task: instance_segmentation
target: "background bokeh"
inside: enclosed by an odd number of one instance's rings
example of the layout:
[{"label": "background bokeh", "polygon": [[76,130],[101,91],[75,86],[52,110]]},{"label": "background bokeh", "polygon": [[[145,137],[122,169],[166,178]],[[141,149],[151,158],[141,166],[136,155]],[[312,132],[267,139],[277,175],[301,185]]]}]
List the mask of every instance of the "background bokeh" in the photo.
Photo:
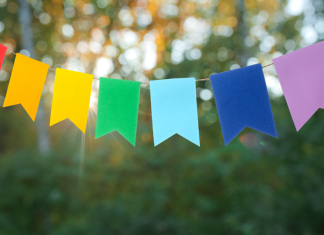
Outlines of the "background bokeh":
[{"label": "background bokeh", "polygon": [[[244,235],[319,235],[324,233],[324,112],[319,110],[297,134],[273,66],[268,66],[264,71],[279,138],[277,139],[247,128],[225,148],[210,83],[197,81],[197,95],[201,148],[176,135],[153,148],[153,142],[149,87],[142,84],[136,148],[116,132],[94,140],[98,88],[98,82],[94,80],[87,129],[85,136],[68,119],[49,128],[49,120],[55,72],[49,71],[42,97],[38,117],[35,124],[20,105],[0,109],[0,235],[36,235],[40,234],[61,235],[104,234],[121,235],[166,234],[205,235],[209,234]],[[146,0],[29,0],[27,7],[30,14],[34,53],[23,47],[23,30],[19,22],[29,22],[22,14],[21,0],[0,0],[0,42],[9,48],[0,75],[0,103],[3,103],[14,61],[13,51],[29,56],[35,54],[35,58],[55,68],[63,68],[108,77],[146,82],[150,80],[188,77],[205,78],[212,74],[258,63],[264,65],[271,64],[272,59],[324,39],[324,2],[320,0]]]}]

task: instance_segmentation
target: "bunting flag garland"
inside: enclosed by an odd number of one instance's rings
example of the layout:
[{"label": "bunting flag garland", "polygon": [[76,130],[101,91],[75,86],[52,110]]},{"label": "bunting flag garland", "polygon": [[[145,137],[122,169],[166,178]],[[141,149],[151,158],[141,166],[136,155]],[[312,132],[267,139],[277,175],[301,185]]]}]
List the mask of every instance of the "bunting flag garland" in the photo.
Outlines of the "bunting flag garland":
[{"label": "bunting flag garland", "polygon": [[[213,75],[205,79],[185,78],[150,81],[150,88],[154,145],[156,146],[177,133],[200,147],[196,92],[196,81],[203,81],[210,80],[214,94],[225,145],[229,144],[246,126],[277,138],[277,133],[272,112],[270,101],[261,64],[250,66]],[[297,131],[302,127],[319,108],[324,108],[324,80],[322,76],[324,69],[321,65],[324,58],[324,41],[276,58],[273,62]],[[116,130],[135,147],[141,82],[104,78],[100,78],[96,133],[96,139]],[[85,134],[86,129],[93,79],[93,75],[62,69],[56,69],[50,124],[51,126],[68,118]],[[48,65],[17,53],[16,57],[3,107],[21,104],[34,122],[49,67]],[[0,44],[0,70],[8,47]]]},{"label": "bunting flag garland", "polygon": [[272,112],[263,72],[261,64],[249,66],[217,74],[211,75],[210,78],[218,112],[220,122],[225,144],[226,145],[232,141],[245,127],[249,127],[272,136],[277,137],[277,134]]},{"label": "bunting flag garland", "polygon": [[0,71],[4,60],[7,49],[7,47],[1,44],[0,45]]},{"label": "bunting flag garland", "polygon": [[273,60],[275,68],[277,72],[280,83],[297,131],[304,125],[319,108],[324,108],[324,97],[323,93],[324,85],[324,68],[323,64],[324,56],[324,41],[312,45],[276,58]]},{"label": "bunting flag garland", "polygon": [[21,54],[17,53],[7,92],[4,102],[3,107],[21,104],[24,108],[34,122],[43,89],[49,67],[48,65],[30,58]]},{"label": "bunting flag garland", "polygon": [[100,78],[99,92],[98,105],[97,117],[96,132],[96,139],[111,132],[116,130],[130,142],[135,147],[139,104],[141,82],[106,78]]},{"label": "bunting flag garland", "polygon": [[56,72],[53,97],[51,114],[50,121],[50,126],[55,124],[68,118],[85,134],[88,115],[92,84],[93,79],[93,75],[57,68]]},{"label": "bunting flag garland", "polygon": [[181,78],[179,79],[172,79],[156,81],[150,81],[150,87],[152,114],[154,145],[157,145],[177,133],[200,147],[197,109],[196,90],[196,82],[195,78]]}]

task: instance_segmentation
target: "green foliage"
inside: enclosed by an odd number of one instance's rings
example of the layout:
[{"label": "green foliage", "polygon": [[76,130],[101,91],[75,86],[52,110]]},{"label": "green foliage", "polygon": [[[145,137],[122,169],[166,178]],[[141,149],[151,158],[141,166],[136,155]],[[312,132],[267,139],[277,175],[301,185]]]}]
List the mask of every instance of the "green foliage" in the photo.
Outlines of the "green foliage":
[{"label": "green foliage", "polygon": [[[116,132],[95,140],[96,109],[90,110],[86,136],[67,120],[49,128],[52,152],[47,157],[38,154],[36,126],[20,105],[1,109],[0,117],[0,235],[72,235],[104,234],[113,235],[200,235],[215,234],[238,235],[323,235],[324,205],[322,201],[324,194],[323,182],[324,148],[324,112],[319,110],[297,134],[284,98],[276,95],[271,101],[279,138],[274,138],[247,128],[225,148],[214,101],[198,99],[198,109],[201,144],[200,148],[179,136],[174,136],[153,148],[149,90],[142,87],[141,92],[137,136],[135,148]],[[169,1],[179,10],[176,16],[161,11],[164,1],[114,1],[30,0],[37,60],[52,61],[51,67],[63,67],[75,59],[87,73],[93,73],[98,57],[110,58],[114,65],[113,75],[130,80],[138,80],[138,74],[157,80],[156,69],[164,70],[162,79],[188,77],[205,78],[211,74],[246,65],[248,59],[257,59],[264,64],[269,64],[277,52],[285,53],[306,45],[300,33],[304,15],[288,17],[283,11],[285,3],[276,1],[245,1],[245,8],[238,4],[243,1]],[[121,58],[127,49],[112,40],[111,31],[122,33],[131,31],[136,32],[139,42],[132,47],[141,48],[144,36],[154,33],[157,53],[157,63],[154,69],[143,71],[132,64],[132,72],[127,75]],[[172,59],[173,42],[190,38],[183,28],[184,21],[190,17],[206,20],[210,26],[210,35],[198,45],[192,46],[201,52],[201,57],[195,60],[189,57],[191,48],[184,52],[183,60],[177,64]],[[0,34],[0,41],[16,51],[21,49],[21,31],[18,21],[19,7],[16,0],[0,0],[0,27],[6,26]],[[7,55],[0,76],[0,98],[5,96],[9,75],[13,65],[14,55]],[[54,73],[49,72],[43,96],[47,126],[49,121]],[[79,42],[88,43],[93,40],[96,32],[102,32],[103,38],[99,40],[104,49],[100,52],[78,51]],[[305,8],[305,24],[310,25],[315,18],[321,20],[323,8],[320,1],[312,1],[316,9],[310,10],[310,1]],[[143,10],[148,10],[153,22],[146,26],[138,24],[137,16]],[[119,13],[128,9],[135,21],[126,27]],[[66,23],[74,27],[74,35],[70,38],[63,35],[62,28]],[[269,36],[276,43],[270,48],[262,48],[263,39]],[[209,81],[197,83],[197,94],[202,89],[211,89]],[[105,52],[108,45],[115,47],[117,55],[111,57]],[[268,66],[264,71],[266,75],[276,76],[274,69]],[[95,12],[85,15],[92,6]],[[222,26],[230,27],[221,33]],[[49,15],[51,22],[45,22]],[[233,32],[224,37],[224,33]]]},{"label": "green foliage", "polygon": [[[322,184],[324,176],[322,169],[324,149],[321,145],[322,137],[315,134],[324,131],[324,125],[320,124],[324,116],[323,112],[318,112],[300,133],[296,133],[293,126],[285,124],[292,122],[289,116],[278,122],[279,139],[264,139],[264,135],[260,134],[259,138],[263,138],[263,142],[252,149],[246,148],[237,140],[228,147],[210,148],[206,147],[198,148],[177,136],[153,150],[144,148],[124,154],[107,148],[107,153],[88,154],[82,159],[79,154],[56,152],[46,158],[29,151],[3,156],[0,160],[1,169],[0,174],[0,234],[42,234],[108,234],[275,234],[321,234],[324,207],[321,202],[324,195]],[[273,108],[286,113],[287,108],[281,100]],[[208,132],[208,128],[202,128],[202,132]],[[281,119],[275,115],[276,120]]]}]

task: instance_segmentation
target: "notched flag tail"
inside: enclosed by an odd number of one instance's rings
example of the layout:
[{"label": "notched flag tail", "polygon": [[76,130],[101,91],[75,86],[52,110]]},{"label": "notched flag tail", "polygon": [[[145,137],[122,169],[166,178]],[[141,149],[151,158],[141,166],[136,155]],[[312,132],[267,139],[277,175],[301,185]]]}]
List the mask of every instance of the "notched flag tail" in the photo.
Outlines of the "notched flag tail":
[{"label": "notched flag tail", "polygon": [[254,65],[217,74],[211,75],[210,78],[218,112],[220,122],[225,144],[226,145],[232,141],[245,127],[249,127],[272,136],[277,137],[277,134],[271,107],[261,63],[256,65]]},{"label": "notched flag tail", "polygon": [[52,105],[50,121],[50,126],[55,124],[68,118],[85,134],[88,115],[91,92],[92,87],[93,75],[58,68],[56,71]]},{"label": "notched flag tail", "polygon": [[171,79],[156,81],[151,81],[150,84],[153,129],[154,143],[155,146],[167,139],[175,134],[178,134],[199,146],[200,146],[198,121],[196,91],[196,83],[195,78],[180,78],[178,79]]},{"label": "notched flag tail", "polygon": [[287,54],[274,59],[273,62],[286,100],[294,123],[297,131],[304,125],[319,108],[324,108],[324,95],[323,91],[324,87],[324,68],[323,64],[324,58],[324,41],[312,45]]},{"label": "notched flag tail", "polygon": [[96,132],[96,139],[109,133],[116,130],[117,131],[134,146],[136,141],[136,134],[138,118],[139,101],[140,97],[140,90],[141,82],[124,80],[108,78],[100,78],[99,92],[98,105],[97,117]]},{"label": "notched flag tail", "polygon": [[37,61],[21,54],[17,53],[14,64],[7,92],[4,102],[3,107],[5,107],[20,104],[22,105],[33,121],[35,121],[35,119],[44,85],[49,67],[47,64]]}]

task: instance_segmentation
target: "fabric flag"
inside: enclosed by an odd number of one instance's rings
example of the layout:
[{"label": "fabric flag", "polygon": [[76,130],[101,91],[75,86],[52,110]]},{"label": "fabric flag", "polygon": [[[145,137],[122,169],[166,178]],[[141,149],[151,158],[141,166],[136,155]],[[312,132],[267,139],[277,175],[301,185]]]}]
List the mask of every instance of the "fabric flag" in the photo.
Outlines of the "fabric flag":
[{"label": "fabric flag", "polygon": [[269,98],[261,64],[249,66],[217,74],[211,75],[210,78],[214,94],[220,122],[225,144],[226,145],[232,141],[245,127],[249,127],[272,136],[277,137],[277,134],[272,112]]},{"label": "fabric flag", "polygon": [[199,146],[200,146],[198,121],[196,91],[196,82],[194,78],[182,78],[178,79],[172,79],[156,81],[151,81],[150,86],[153,125],[154,145],[157,145],[175,134],[178,134]]},{"label": "fabric flag", "polygon": [[56,72],[52,105],[50,121],[50,126],[55,124],[68,118],[85,134],[88,115],[92,84],[93,79],[93,75],[72,71],[57,68]]},{"label": "fabric flag", "polygon": [[323,64],[324,58],[324,41],[312,45],[276,58],[273,61],[286,100],[297,131],[304,125],[319,108],[324,108],[324,80],[323,76],[324,72],[324,68]]},{"label": "fabric flag", "polygon": [[98,138],[116,130],[130,142],[135,147],[139,104],[140,90],[141,82],[123,80],[107,78],[100,78],[99,94],[98,103],[97,119],[96,130],[96,138]]},{"label": "fabric flag", "polygon": [[3,107],[21,104],[24,108],[33,121],[35,121],[35,119],[44,85],[49,67],[48,65],[30,58],[21,54],[17,53],[10,80],[6,96],[4,102]]},{"label": "fabric flag", "polygon": [[7,47],[1,44],[0,45],[0,71],[4,60],[7,49]]}]

